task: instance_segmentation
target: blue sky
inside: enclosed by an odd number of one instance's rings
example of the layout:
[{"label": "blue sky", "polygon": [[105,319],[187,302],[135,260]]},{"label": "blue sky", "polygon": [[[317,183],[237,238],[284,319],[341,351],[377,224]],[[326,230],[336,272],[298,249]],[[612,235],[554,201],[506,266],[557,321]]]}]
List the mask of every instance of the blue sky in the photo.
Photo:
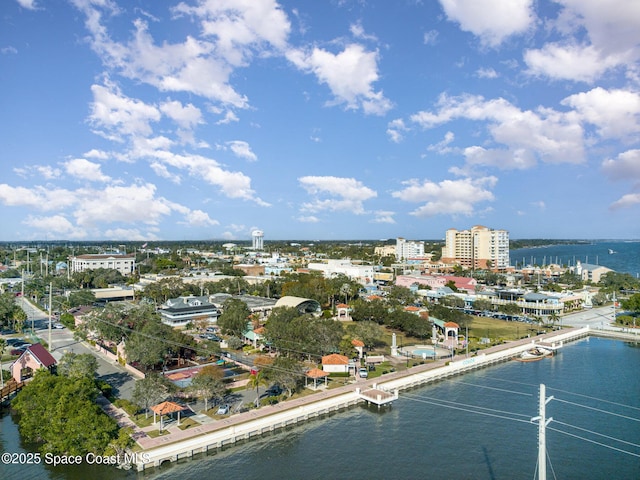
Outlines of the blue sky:
[{"label": "blue sky", "polygon": [[509,230],[511,238],[640,238],[640,3],[627,0],[395,0],[286,1],[252,0],[115,1],[111,0],[4,0],[0,6],[0,213],[0,240],[249,240],[253,229],[262,229],[266,239],[443,239],[446,228],[467,228],[476,224]]}]

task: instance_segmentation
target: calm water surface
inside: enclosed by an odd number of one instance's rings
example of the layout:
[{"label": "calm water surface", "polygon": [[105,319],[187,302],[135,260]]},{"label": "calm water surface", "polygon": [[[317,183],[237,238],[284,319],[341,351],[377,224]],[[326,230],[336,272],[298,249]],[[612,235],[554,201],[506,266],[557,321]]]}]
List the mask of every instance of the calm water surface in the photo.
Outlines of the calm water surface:
[{"label": "calm water surface", "polygon": [[[56,469],[37,468],[0,471],[0,478],[31,478],[72,479],[79,478],[176,479],[185,480],[206,478],[221,479],[394,479],[434,478],[457,479],[535,479],[537,456],[537,427],[529,419],[537,414],[539,383],[546,384],[547,395],[556,397],[547,404],[547,416],[554,417],[547,432],[548,478],[577,479],[640,479],[640,346],[620,341],[592,338],[567,345],[558,356],[533,363],[508,362],[425,387],[404,392],[391,408],[382,409],[357,407],[204,456],[140,474],[103,468],[72,467]],[[11,417],[1,419],[2,432],[0,438],[4,450],[14,451],[20,447]]]},{"label": "calm water surface", "polygon": [[[519,267],[523,265],[548,265],[552,263],[569,266],[575,266],[577,262],[602,265],[620,273],[628,273],[634,276],[640,276],[640,241],[593,241],[595,242],[567,245],[551,245],[542,247],[511,250],[510,255],[511,264]],[[609,250],[615,252],[610,255]]]}]

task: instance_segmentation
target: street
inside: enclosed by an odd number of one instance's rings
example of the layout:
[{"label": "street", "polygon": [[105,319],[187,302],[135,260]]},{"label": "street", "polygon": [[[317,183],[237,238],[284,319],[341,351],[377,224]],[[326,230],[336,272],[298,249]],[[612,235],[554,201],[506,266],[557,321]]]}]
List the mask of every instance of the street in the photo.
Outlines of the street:
[{"label": "street", "polygon": [[[49,350],[54,358],[58,361],[67,352],[79,354],[89,353],[95,356],[99,365],[97,373],[98,378],[107,382],[113,387],[115,395],[130,400],[135,383],[134,377],[120,365],[109,360],[94,349],[74,338],[73,333],[68,328],[52,329]],[[29,320],[25,323],[25,335],[32,342],[36,342],[38,337],[46,342],[49,342],[48,315],[37,308],[23,297],[22,306]],[[35,328],[35,338],[32,334],[32,327]]]}]

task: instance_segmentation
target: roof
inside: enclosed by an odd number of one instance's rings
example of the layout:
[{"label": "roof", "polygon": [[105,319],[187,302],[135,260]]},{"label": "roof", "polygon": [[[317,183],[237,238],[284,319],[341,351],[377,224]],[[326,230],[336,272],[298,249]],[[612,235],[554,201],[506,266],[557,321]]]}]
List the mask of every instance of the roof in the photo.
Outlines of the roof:
[{"label": "roof", "polygon": [[348,365],[349,361],[348,357],[338,354],[331,354],[322,357],[322,365]]},{"label": "roof", "polygon": [[55,359],[39,342],[28,347],[23,354],[23,355],[29,352],[34,359],[44,367],[47,368],[57,363]]},{"label": "roof", "polygon": [[365,343],[358,339],[353,339],[351,342],[352,345],[356,347],[363,347]]},{"label": "roof", "polygon": [[306,372],[306,376],[310,378],[320,378],[325,377],[329,375],[330,374],[318,368],[314,368]]},{"label": "roof", "polygon": [[453,322],[446,322],[445,324],[444,322],[444,327],[449,328],[459,328],[459,325],[457,323]]},{"label": "roof", "polygon": [[291,296],[283,296],[276,302],[275,307],[294,307],[298,309],[301,313],[314,313],[322,311],[320,305],[316,300],[299,297]]},{"label": "roof", "polygon": [[184,410],[186,408],[176,403],[166,401],[151,407],[151,410],[155,413],[161,415],[172,413]]}]

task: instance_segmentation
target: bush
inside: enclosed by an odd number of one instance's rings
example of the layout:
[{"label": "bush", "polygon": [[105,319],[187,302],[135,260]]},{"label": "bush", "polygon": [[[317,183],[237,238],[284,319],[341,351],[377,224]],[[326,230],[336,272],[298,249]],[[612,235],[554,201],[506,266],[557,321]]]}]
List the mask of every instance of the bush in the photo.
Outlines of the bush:
[{"label": "bush", "polygon": [[111,385],[108,383],[104,381],[100,380],[96,380],[96,385],[97,387],[106,398],[111,398],[113,389]]},{"label": "bush", "polygon": [[140,409],[139,406],[130,401],[126,399],[117,399],[114,403],[115,407],[121,408],[130,416],[137,414]]}]

